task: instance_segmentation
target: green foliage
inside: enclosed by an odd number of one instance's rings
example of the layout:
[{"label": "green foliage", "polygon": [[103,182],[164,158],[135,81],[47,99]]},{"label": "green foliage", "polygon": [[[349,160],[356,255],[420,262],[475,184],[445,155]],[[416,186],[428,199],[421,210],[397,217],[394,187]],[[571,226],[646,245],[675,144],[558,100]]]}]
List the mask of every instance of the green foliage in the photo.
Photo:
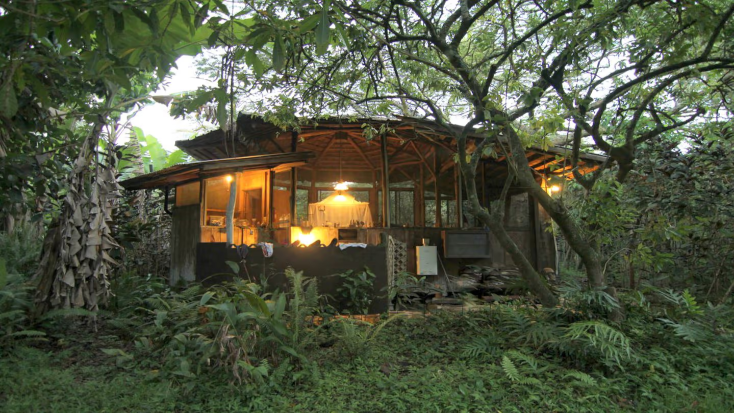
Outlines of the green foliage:
[{"label": "green foliage", "polygon": [[496,335],[481,335],[472,338],[461,345],[460,355],[465,358],[472,360],[489,360],[496,359],[502,352],[501,348],[502,344],[500,337]]},{"label": "green foliage", "polygon": [[341,299],[343,306],[349,310],[353,314],[368,314],[370,305],[372,301],[374,292],[373,286],[375,275],[366,265],[363,271],[348,270],[337,275],[342,281],[341,285],[337,288],[337,296]]},{"label": "green foliage", "polygon": [[367,356],[381,331],[389,324],[401,316],[396,314],[374,325],[367,322],[350,318],[342,318],[332,321],[331,327],[336,329],[335,335],[339,340],[341,344],[341,348],[345,356],[350,358]]},{"label": "green foliage", "polygon": [[412,306],[420,300],[422,296],[432,293],[441,291],[426,285],[425,276],[419,278],[415,275],[408,272],[401,271],[396,274],[392,284],[384,288],[383,291],[387,291],[388,300],[394,304],[396,310],[408,308]]},{"label": "green foliage", "polygon": [[0,343],[6,345],[20,340],[44,337],[46,333],[35,329],[29,316],[33,308],[33,295],[36,289],[29,281],[32,276],[38,261],[41,245],[37,230],[31,226],[17,228],[12,234],[0,232]]},{"label": "green foliage", "polygon": [[[565,321],[572,309],[551,311],[519,306],[494,305],[465,313],[437,312],[422,318],[393,317],[374,326],[351,319],[337,319],[318,329],[306,326],[323,339],[337,339],[336,346],[304,346],[300,350],[305,357],[319,362],[319,375],[308,373],[308,380],[294,380],[294,375],[309,370],[295,367],[295,358],[285,356],[267,341],[272,332],[259,334],[266,324],[245,331],[247,314],[231,313],[236,319],[229,332],[254,333],[252,350],[237,360],[241,383],[232,375],[233,367],[223,359],[232,356],[229,349],[222,353],[219,346],[234,344],[236,339],[215,338],[216,333],[226,323],[228,308],[217,310],[212,307],[228,302],[262,316],[277,311],[278,294],[262,302],[245,298],[254,290],[246,284],[225,286],[212,290],[191,289],[178,292],[163,290],[154,282],[146,294],[145,282],[140,282],[134,298],[119,297],[121,303],[140,303],[119,316],[143,323],[123,328],[103,321],[98,332],[80,322],[48,331],[50,340],[41,350],[17,345],[0,357],[0,386],[5,389],[0,404],[3,411],[94,411],[115,410],[196,412],[277,411],[312,412],[351,411],[357,412],[470,411],[687,411],[731,411],[734,391],[734,355],[730,330],[734,317],[725,311],[716,314],[721,331],[704,344],[688,342],[655,318],[662,309],[641,306],[630,309],[626,325],[612,332],[599,320]],[[530,328],[539,322],[555,322],[562,330],[555,336],[558,343],[576,352],[556,351],[554,347],[516,340],[523,335],[522,326]],[[625,370],[602,363],[601,341],[614,341],[618,332],[624,333],[633,352],[631,362],[620,360]],[[292,315],[294,291],[289,291],[283,314]],[[210,363],[197,366],[197,351],[208,352]],[[191,326],[177,326],[183,316],[195,319]],[[276,353],[261,357],[258,348],[268,348]],[[564,337],[572,331],[580,334],[577,338]]]},{"label": "green foliage", "polygon": [[599,318],[607,317],[611,312],[620,308],[618,300],[611,296],[601,288],[585,288],[576,280],[572,280],[564,283],[559,289],[560,294],[562,299],[566,300],[566,306],[575,309],[573,310],[583,312],[585,317],[590,318]]},{"label": "green foliage", "polygon": [[569,340],[569,344],[574,344],[578,343],[583,347],[583,351],[594,350],[600,354],[602,362],[608,364],[612,362],[618,366],[632,358],[631,346],[629,340],[624,333],[600,321],[581,321],[570,324],[564,337]]}]

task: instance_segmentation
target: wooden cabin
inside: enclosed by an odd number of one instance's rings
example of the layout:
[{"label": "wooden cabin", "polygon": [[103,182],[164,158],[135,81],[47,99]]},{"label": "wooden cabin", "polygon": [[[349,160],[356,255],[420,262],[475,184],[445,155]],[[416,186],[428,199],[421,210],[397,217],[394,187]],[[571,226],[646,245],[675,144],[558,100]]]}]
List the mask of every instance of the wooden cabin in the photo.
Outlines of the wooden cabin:
[{"label": "wooden cabin", "polygon": [[[445,129],[429,121],[403,117],[389,120],[367,119],[328,119],[311,122],[295,130],[285,130],[254,115],[239,115],[234,139],[220,129],[175,144],[197,161],[122,181],[126,189],[163,188],[174,191],[170,282],[204,280],[216,273],[229,272],[223,261],[241,259],[228,244],[252,246],[260,242],[273,243],[273,257],[266,257],[253,247],[246,258],[249,275],[260,270],[251,267],[270,265],[278,270],[290,266],[316,277],[351,269],[359,270],[366,265],[379,276],[374,291],[388,284],[390,276],[401,269],[413,273],[442,272],[421,261],[417,247],[432,246],[445,272],[455,272],[464,264],[477,264],[499,268],[513,268],[512,260],[468,210],[457,163],[455,144]],[[512,187],[506,203],[505,225],[511,236],[539,270],[556,267],[556,251],[553,234],[545,230],[550,221],[540,205],[521,188]],[[477,184],[484,205],[498,197],[507,176],[507,164],[502,157],[482,159]],[[554,147],[546,149],[530,148],[525,155],[540,177],[564,177],[572,169],[563,156],[567,149]],[[592,155],[583,157],[578,168],[585,173],[595,169],[604,158]],[[322,244],[367,244],[367,248],[301,248],[316,242]]]}]

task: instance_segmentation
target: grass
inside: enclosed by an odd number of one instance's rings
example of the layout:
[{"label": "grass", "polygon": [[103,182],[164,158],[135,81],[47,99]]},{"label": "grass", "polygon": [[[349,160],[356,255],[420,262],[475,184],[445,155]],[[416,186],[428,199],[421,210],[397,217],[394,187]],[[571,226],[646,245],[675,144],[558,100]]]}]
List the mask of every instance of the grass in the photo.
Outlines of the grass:
[{"label": "grass", "polygon": [[[734,411],[733,349],[725,340],[709,348],[679,341],[674,343],[644,342],[665,327],[653,322],[642,336],[633,337],[635,358],[620,368],[564,356],[547,348],[531,349],[499,330],[490,311],[466,314],[440,313],[425,319],[400,319],[388,324],[363,356],[347,357],[339,343],[322,347],[317,343],[306,350],[306,356],[317,365],[318,375],[293,383],[287,369],[274,369],[262,384],[237,384],[222,373],[204,373],[194,378],[174,379],[146,366],[163,365],[163,360],[142,360],[118,365],[115,358],[102,353],[102,349],[117,348],[134,353],[126,333],[101,321],[96,332],[83,322],[60,325],[43,341],[21,343],[4,350],[0,359],[0,412],[243,412],[497,412],[630,411],[725,412]],[[502,336],[501,340],[489,341],[485,352],[469,348],[478,336]],[[326,328],[322,340],[331,334]]]}]

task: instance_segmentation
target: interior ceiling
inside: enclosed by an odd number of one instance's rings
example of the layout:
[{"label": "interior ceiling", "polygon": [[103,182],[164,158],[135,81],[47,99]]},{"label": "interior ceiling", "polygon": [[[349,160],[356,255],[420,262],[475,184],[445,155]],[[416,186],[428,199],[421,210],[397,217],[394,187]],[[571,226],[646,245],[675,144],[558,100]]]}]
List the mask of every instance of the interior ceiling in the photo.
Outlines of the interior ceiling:
[{"label": "interior ceiling", "polygon": [[[366,123],[377,124],[376,120],[362,119],[352,122],[336,119],[321,121],[316,125],[303,125],[296,136],[258,118],[242,114],[238,119],[239,138],[233,144],[230,139],[226,142],[222,130],[214,131],[191,140],[177,142],[177,146],[198,160],[290,152],[294,143],[297,152],[314,151],[315,157],[302,169],[315,170],[321,176],[338,176],[340,166],[345,179],[360,182],[373,182],[382,170],[382,155],[379,137],[369,140],[364,137],[362,125]],[[447,133],[435,124],[418,119],[402,118],[398,121],[392,121],[387,136],[387,151],[391,182],[418,180],[422,172],[424,184],[433,182],[438,168],[438,175],[443,178],[450,170],[453,175],[455,150]],[[545,150],[531,149],[525,152],[530,164],[541,176],[565,176],[572,171],[564,155],[566,150],[559,148]],[[503,156],[496,159],[487,158],[484,165],[485,179],[499,181],[507,177],[507,164]],[[577,170],[583,174],[596,169],[604,157],[587,157],[580,159]]]}]

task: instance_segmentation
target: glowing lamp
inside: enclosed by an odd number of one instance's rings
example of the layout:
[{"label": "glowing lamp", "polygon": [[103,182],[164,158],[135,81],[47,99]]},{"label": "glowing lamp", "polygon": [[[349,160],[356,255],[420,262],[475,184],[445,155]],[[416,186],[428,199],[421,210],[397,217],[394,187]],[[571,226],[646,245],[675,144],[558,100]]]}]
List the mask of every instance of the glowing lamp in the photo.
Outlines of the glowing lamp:
[{"label": "glowing lamp", "polygon": [[303,245],[307,246],[311,244],[316,241],[315,235],[309,232],[308,234],[302,233],[298,236],[298,241],[299,241],[301,245]]},{"label": "glowing lamp", "polygon": [[231,183],[233,181],[233,177],[230,175],[226,175],[225,178],[225,180],[227,183]]},{"label": "glowing lamp", "polygon": [[554,185],[549,188],[550,190],[550,192],[556,192],[560,191],[561,188],[557,185]]},{"label": "glowing lamp", "polygon": [[348,187],[348,183],[343,181],[340,181],[335,184],[334,189],[338,191],[345,191],[349,189]]}]

